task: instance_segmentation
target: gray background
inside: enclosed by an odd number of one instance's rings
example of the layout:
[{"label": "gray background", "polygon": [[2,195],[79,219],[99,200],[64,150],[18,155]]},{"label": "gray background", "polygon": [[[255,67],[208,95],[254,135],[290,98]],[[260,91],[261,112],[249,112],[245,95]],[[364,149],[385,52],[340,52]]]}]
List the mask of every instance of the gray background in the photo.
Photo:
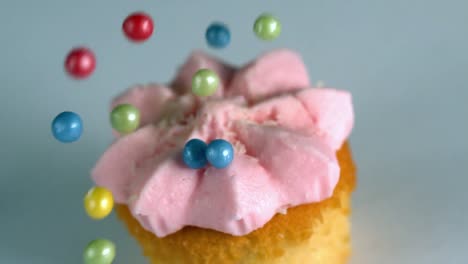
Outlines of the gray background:
[{"label": "gray background", "polygon": [[[302,53],[314,81],[323,80],[330,86],[347,89],[353,93],[357,118],[352,143],[359,168],[359,185],[354,197],[353,228],[354,253],[352,263],[468,263],[467,190],[468,136],[468,0],[411,0],[221,1],[63,0],[0,0],[0,78],[1,82],[0,193],[0,263],[73,263],[80,263],[82,250],[88,241],[97,237],[114,239],[118,247],[116,263],[145,263],[134,241],[114,216],[99,222],[90,221],[82,210],[82,197],[92,184],[89,178],[89,169],[112,140],[107,111],[110,98],[133,84],[169,80],[175,69],[194,48],[208,49],[203,38],[206,26],[215,19],[229,23],[233,41],[227,50],[211,52],[237,64],[245,63],[261,52],[276,47],[289,47]],[[80,44],[89,45],[98,56],[98,68],[90,79],[78,82],[70,80],[63,72],[63,58],[70,48]],[[151,40],[143,45],[133,45],[126,41],[121,32],[121,23],[128,13],[141,9],[152,14],[156,24],[156,31]],[[81,140],[73,144],[60,144],[51,137],[50,123],[54,116],[64,110],[77,111],[84,120],[85,131]],[[282,36],[272,44],[257,41],[251,31],[253,20],[264,11],[272,12],[281,18],[284,30]]]}]

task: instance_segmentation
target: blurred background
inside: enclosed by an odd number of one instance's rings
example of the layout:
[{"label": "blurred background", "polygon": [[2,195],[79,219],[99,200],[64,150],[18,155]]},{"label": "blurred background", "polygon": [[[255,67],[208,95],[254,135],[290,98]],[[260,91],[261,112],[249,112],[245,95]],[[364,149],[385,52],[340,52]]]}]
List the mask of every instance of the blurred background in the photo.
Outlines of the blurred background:
[{"label": "blurred background", "polygon": [[[91,240],[98,237],[111,238],[117,245],[116,263],[146,263],[137,245],[114,215],[103,221],[93,222],[84,214],[82,202],[84,194],[92,185],[89,173],[95,162],[112,140],[108,114],[108,103],[112,97],[132,85],[171,80],[176,69],[193,49],[203,49],[238,65],[245,63],[264,51],[279,47],[288,47],[301,53],[314,83],[322,79],[327,86],[350,90],[354,96],[356,124],[351,140],[359,171],[358,188],[353,200],[353,254],[351,264],[424,263],[468,263],[468,209],[467,174],[468,154],[468,0],[413,0],[241,1],[201,0],[197,1],[89,0],[0,0],[0,96],[2,104],[0,114],[0,263],[30,264],[81,263],[83,247]],[[83,81],[73,81],[64,72],[63,61],[69,50],[78,45],[87,45],[97,55],[97,69],[91,77]],[[85,130],[80,141],[72,144],[61,144],[52,137],[50,127],[52,119],[66,109],[81,114]],[[144,11],[152,15],[155,22],[155,32],[150,40],[140,45],[131,44],[122,34],[121,25],[126,16],[135,11]],[[270,43],[259,41],[252,32],[253,21],[264,11],[274,13],[282,21],[283,33],[277,40]],[[207,47],[204,35],[207,26],[214,21],[226,22],[231,31],[231,44],[226,50],[214,50]]]}]

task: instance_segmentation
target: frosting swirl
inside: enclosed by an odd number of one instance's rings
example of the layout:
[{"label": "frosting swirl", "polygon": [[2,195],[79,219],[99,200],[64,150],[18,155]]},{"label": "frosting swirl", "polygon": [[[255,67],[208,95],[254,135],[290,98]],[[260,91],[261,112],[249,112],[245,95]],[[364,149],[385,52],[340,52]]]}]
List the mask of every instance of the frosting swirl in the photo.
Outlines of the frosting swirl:
[{"label": "frosting swirl", "polygon": [[[335,153],[349,135],[354,119],[351,97],[348,92],[322,88],[311,88],[306,70],[299,56],[288,50],[277,50],[266,54],[239,70],[201,52],[194,52],[181,68],[176,78],[169,87],[158,85],[139,86],[128,90],[113,101],[112,106],[123,103],[132,104],[141,111],[141,127],[132,134],[117,138],[100,159],[91,174],[96,184],[110,189],[117,203],[127,204],[134,217],[147,229],[160,237],[176,232],[185,226],[193,226],[212,229],[238,236],[246,234],[263,226],[277,213],[285,213],[287,208],[307,203],[319,202],[331,196],[338,181],[340,170]],[[186,141],[193,138],[198,138],[207,142],[216,138],[222,138],[231,142],[235,149],[235,157],[231,165],[223,170],[210,167],[196,170],[186,167],[182,162],[181,151]],[[205,98],[196,98],[190,91],[192,75],[200,68],[209,68],[219,75],[221,84],[215,95]]]}]

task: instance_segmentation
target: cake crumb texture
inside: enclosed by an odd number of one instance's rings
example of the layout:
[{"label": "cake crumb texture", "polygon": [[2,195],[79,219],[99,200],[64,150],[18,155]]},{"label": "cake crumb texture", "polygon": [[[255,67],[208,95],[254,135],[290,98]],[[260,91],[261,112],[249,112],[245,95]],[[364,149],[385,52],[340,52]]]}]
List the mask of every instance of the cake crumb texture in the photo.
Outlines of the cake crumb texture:
[{"label": "cake crumb texture", "polygon": [[136,219],[132,217],[126,205],[116,205],[116,211],[118,216],[127,226],[131,234],[136,238],[143,249],[143,254],[149,258],[151,264],[256,264],[260,263],[277,264],[343,264],[347,262],[351,251],[349,218],[350,210],[350,197],[355,185],[355,168],[348,143],[345,143],[337,153],[341,171],[340,179],[332,197],[319,203],[303,205],[288,209],[286,215],[278,214],[263,227],[245,236],[237,237],[216,231],[193,227],[187,227],[175,233],[163,238],[159,238],[142,228]]}]

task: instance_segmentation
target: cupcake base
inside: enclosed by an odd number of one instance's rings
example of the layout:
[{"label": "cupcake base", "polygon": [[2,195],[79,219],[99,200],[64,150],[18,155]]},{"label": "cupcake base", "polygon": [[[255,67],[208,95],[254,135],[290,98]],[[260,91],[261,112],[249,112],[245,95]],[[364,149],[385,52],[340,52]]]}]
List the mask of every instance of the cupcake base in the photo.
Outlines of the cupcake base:
[{"label": "cupcake base", "polygon": [[337,153],[341,171],[340,179],[332,197],[319,203],[303,205],[292,208],[284,215],[278,214],[263,227],[247,235],[238,237],[211,230],[194,227],[187,227],[175,233],[163,238],[159,238],[142,228],[138,222],[130,213],[126,205],[116,205],[116,213],[126,225],[131,235],[136,238],[143,249],[143,254],[149,258],[151,264],[257,264],[261,263],[280,264],[342,264],[347,262],[351,251],[350,238],[350,226],[349,219],[351,194],[355,186],[355,168],[347,142]]}]

